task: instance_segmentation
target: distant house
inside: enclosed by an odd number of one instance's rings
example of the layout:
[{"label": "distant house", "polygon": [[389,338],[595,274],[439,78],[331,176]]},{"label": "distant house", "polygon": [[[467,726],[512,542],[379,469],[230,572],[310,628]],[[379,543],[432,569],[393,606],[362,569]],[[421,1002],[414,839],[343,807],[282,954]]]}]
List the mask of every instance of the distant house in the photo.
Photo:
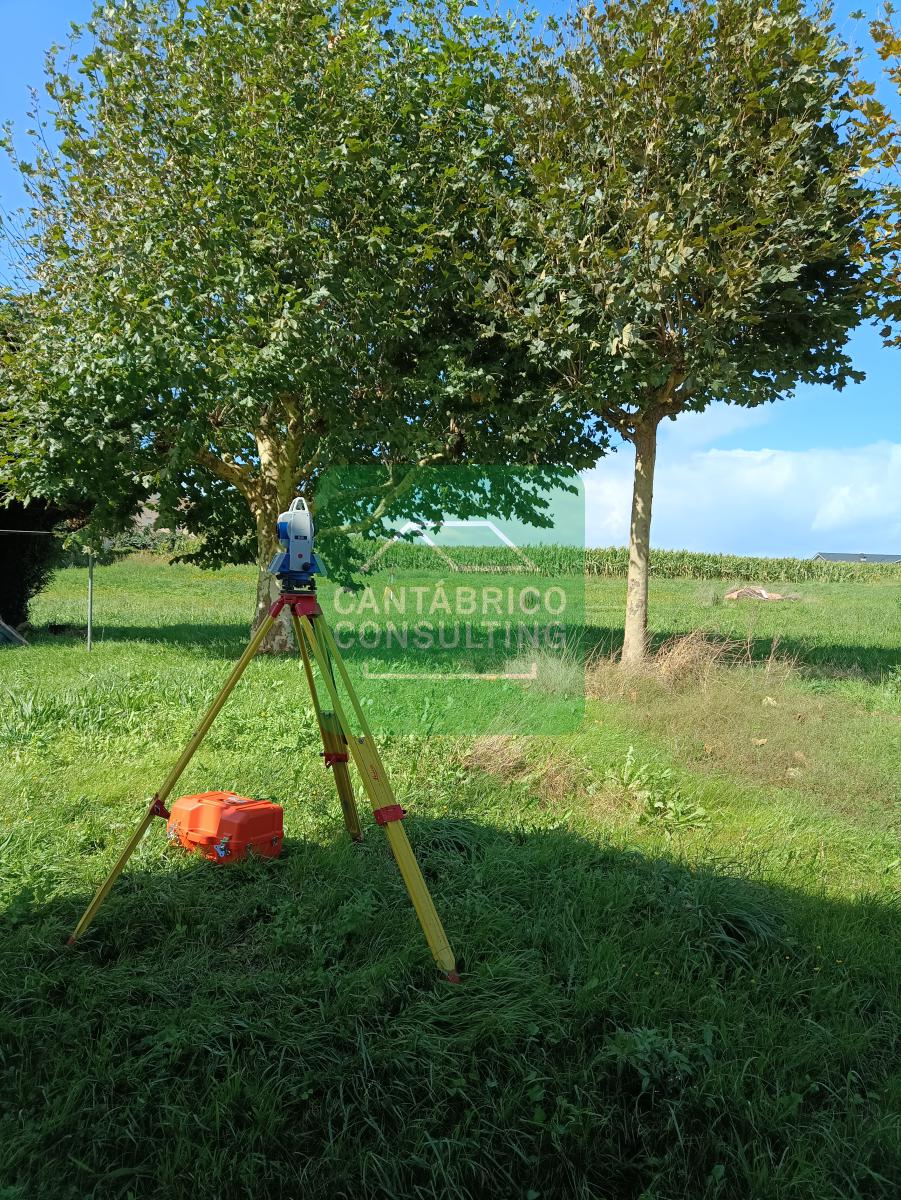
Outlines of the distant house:
[{"label": "distant house", "polygon": [[819,552],[813,555],[813,559],[834,562],[861,562],[884,563],[901,563],[901,554],[877,554],[855,553]]}]

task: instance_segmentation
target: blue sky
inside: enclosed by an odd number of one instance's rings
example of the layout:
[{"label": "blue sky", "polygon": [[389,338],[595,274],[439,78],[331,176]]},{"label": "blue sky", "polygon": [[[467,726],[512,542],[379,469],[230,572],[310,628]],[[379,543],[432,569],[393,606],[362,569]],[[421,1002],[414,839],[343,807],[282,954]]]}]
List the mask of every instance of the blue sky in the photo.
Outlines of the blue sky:
[{"label": "blue sky", "polygon": [[[884,350],[874,330],[865,327],[853,335],[851,347],[856,367],[866,372],[866,381],[838,393],[826,387],[804,387],[793,398],[749,412],[718,404],[704,414],[684,417],[663,427],[659,456],[652,541],[656,546],[742,553],[809,555],[818,550],[901,551],[901,349]],[[89,0],[0,0],[0,118],[13,120],[23,146],[30,87],[41,87],[44,53],[50,44],[66,39],[70,22],[85,20],[92,6]],[[627,539],[631,463],[627,448],[604,460],[586,476],[588,544],[621,543]],[[13,210],[23,201],[18,181],[4,156],[0,156],[0,206]],[[865,37],[865,28],[849,16],[853,10],[875,13],[878,5],[871,2],[836,5],[838,27],[847,37]],[[898,104],[889,87],[880,84],[882,99]],[[879,67],[872,55],[869,74],[876,79]],[[0,281],[6,262],[0,247]]]}]

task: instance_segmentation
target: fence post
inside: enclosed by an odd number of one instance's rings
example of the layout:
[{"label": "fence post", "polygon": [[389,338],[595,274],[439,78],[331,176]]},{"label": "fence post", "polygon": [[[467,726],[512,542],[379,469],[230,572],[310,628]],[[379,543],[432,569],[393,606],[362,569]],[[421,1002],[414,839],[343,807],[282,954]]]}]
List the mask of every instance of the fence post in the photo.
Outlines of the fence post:
[{"label": "fence post", "polygon": [[92,649],[93,602],[93,578],[94,556],[92,549],[88,549],[88,580],[87,603],[87,650],[89,653]]}]

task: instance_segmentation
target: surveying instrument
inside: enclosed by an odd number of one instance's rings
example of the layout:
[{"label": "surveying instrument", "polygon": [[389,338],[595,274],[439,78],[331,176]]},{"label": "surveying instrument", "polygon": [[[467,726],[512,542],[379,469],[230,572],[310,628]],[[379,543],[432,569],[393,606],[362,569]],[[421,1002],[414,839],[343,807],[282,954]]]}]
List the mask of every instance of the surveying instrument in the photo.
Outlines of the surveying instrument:
[{"label": "surveying instrument", "polygon": [[[324,766],[333,772],[346,827],[352,841],[362,841],[363,833],[349,769],[351,758],[371,803],[376,824],[383,827],[433,957],[449,982],[459,983],[454,956],[401,821],[406,814],[397,801],[344,662],[317,600],[314,576],[322,570],[313,551],[314,525],[306,501],[299,497],[278,517],[277,536],[282,548],[268,568],[280,581],[281,591],[174,766],[152,798],[144,816],[67,941],[71,946],[89,927],[117,879],[155,817],[170,819],[165,802],[282,610],[288,609],[323,744]],[[322,707],[313,668],[314,662],[331,706],[329,710]],[[356,720],[356,733],[338,689],[339,679]]]}]

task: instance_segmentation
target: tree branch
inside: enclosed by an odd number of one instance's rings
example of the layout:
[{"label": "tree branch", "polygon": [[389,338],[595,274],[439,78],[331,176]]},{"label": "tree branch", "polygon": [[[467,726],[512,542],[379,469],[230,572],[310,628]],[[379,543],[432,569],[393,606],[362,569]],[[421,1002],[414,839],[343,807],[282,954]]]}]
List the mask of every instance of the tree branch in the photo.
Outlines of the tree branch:
[{"label": "tree branch", "polygon": [[253,490],[253,482],[250,468],[219,456],[206,447],[200,447],[194,455],[197,462],[219,478],[235,487],[245,498],[249,498]]},{"label": "tree branch", "polygon": [[[382,489],[383,494],[381,499],[373,511],[367,516],[357,521],[320,531],[323,534],[344,534],[361,533],[370,529],[382,519],[386,512],[390,503],[411,487],[416,477],[415,469],[409,470],[401,481],[392,485],[392,481],[394,473],[392,468],[389,475],[389,479]],[[425,465],[425,460],[416,465]]]}]

